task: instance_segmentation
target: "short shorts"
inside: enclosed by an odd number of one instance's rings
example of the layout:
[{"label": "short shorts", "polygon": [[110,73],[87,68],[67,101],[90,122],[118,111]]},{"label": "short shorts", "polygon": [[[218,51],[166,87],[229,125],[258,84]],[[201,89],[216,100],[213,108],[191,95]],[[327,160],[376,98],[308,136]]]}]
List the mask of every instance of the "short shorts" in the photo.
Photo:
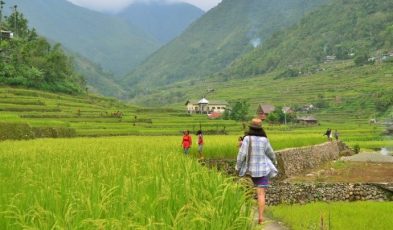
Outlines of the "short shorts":
[{"label": "short shorts", "polygon": [[262,176],[264,177],[252,177],[252,181],[253,181],[255,187],[260,188],[268,188],[269,186],[269,178],[266,176]]}]

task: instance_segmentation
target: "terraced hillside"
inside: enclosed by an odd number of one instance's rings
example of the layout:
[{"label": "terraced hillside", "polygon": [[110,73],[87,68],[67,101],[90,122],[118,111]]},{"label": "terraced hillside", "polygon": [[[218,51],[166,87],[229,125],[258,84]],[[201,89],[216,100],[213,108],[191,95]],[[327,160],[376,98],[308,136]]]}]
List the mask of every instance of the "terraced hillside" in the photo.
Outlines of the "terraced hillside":
[{"label": "terraced hillside", "polygon": [[183,129],[195,130],[199,129],[200,124],[206,131],[217,132],[221,132],[240,131],[242,126],[233,121],[215,121],[209,120],[204,116],[196,116],[190,117],[185,114],[184,110],[164,109],[145,109],[123,104],[116,100],[94,96],[74,96],[55,94],[39,91],[4,87],[0,89],[0,118],[1,122],[27,124],[32,127],[66,127],[75,130],[77,136],[100,136],[123,135],[179,135]]},{"label": "terraced hillside", "polygon": [[319,108],[310,113],[322,122],[345,123],[368,123],[369,119],[380,116],[391,116],[387,112],[378,110],[376,106],[379,102],[379,94],[389,94],[393,89],[393,68],[392,64],[378,64],[356,67],[352,61],[336,61],[328,63],[321,64],[321,71],[315,74],[292,78],[278,78],[280,72],[274,72],[267,75],[238,79],[231,79],[224,76],[219,76],[202,82],[186,81],[156,91],[145,97],[140,102],[151,104],[162,104],[171,103],[181,109],[183,101],[187,98],[199,98],[207,88],[215,89],[214,93],[209,95],[209,99],[217,99],[230,101],[245,100],[251,104],[250,113],[255,113],[258,103],[282,106],[301,107],[308,104],[312,104]]}]

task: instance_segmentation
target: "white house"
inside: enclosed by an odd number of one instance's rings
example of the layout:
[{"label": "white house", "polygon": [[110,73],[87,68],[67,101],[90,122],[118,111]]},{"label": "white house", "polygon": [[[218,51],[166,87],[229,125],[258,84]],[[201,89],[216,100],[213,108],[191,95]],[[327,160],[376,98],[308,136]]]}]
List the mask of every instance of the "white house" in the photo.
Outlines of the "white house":
[{"label": "white house", "polygon": [[220,113],[224,113],[226,108],[228,108],[228,103],[225,101],[214,100],[210,100],[210,101],[205,98],[200,99],[202,100],[188,100],[185,105],[186,105],[187,111],[190,114],[196,113],[197,114],[203,114]]}]

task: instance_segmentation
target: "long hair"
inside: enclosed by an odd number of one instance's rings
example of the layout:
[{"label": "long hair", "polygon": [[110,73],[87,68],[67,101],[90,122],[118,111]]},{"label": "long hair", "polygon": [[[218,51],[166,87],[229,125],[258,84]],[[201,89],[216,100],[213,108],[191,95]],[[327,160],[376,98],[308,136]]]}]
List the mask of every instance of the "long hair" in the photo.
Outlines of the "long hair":
[{"label": "long hair", "polygon": [[250,127],[248,132],[247,133],[248,136],[255,136],[266,137],[267,139],[267,135],[266,133],[262,127],[258,128],[256,128]]}]

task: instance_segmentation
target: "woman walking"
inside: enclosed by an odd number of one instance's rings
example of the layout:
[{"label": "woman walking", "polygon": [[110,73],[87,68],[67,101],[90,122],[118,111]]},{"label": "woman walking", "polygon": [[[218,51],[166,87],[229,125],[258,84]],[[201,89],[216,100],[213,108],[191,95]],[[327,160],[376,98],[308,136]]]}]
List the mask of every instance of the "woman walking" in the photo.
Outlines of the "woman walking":
[{"label": "woman walking", "polygon": [[266,134],[262,126],[262,121],[259,119],[253,119],[249,127],[249,131],[243,140],[242,145],[239,151],[237,158],[236,170],[239,170],[239,176],[245,176],[245,174],[250,175],[256,189],[258,200],[258,215],[259,217],[258,222],[260,225],[263,221],[263,214],[265,207],[265,194],[266,190],[269,186],[269,178],[276,176],[278,172],[275,166],[277,163],[276,157],[270,144]]},{"label": "woman walking", "polygon": [[188,155],[189,154],[189,150],[191,147],[192,143],[192,139],[190,135],[189,136],[189,131],[187,130],[183,132],[182,144],[183,150],[185,155]]}]

